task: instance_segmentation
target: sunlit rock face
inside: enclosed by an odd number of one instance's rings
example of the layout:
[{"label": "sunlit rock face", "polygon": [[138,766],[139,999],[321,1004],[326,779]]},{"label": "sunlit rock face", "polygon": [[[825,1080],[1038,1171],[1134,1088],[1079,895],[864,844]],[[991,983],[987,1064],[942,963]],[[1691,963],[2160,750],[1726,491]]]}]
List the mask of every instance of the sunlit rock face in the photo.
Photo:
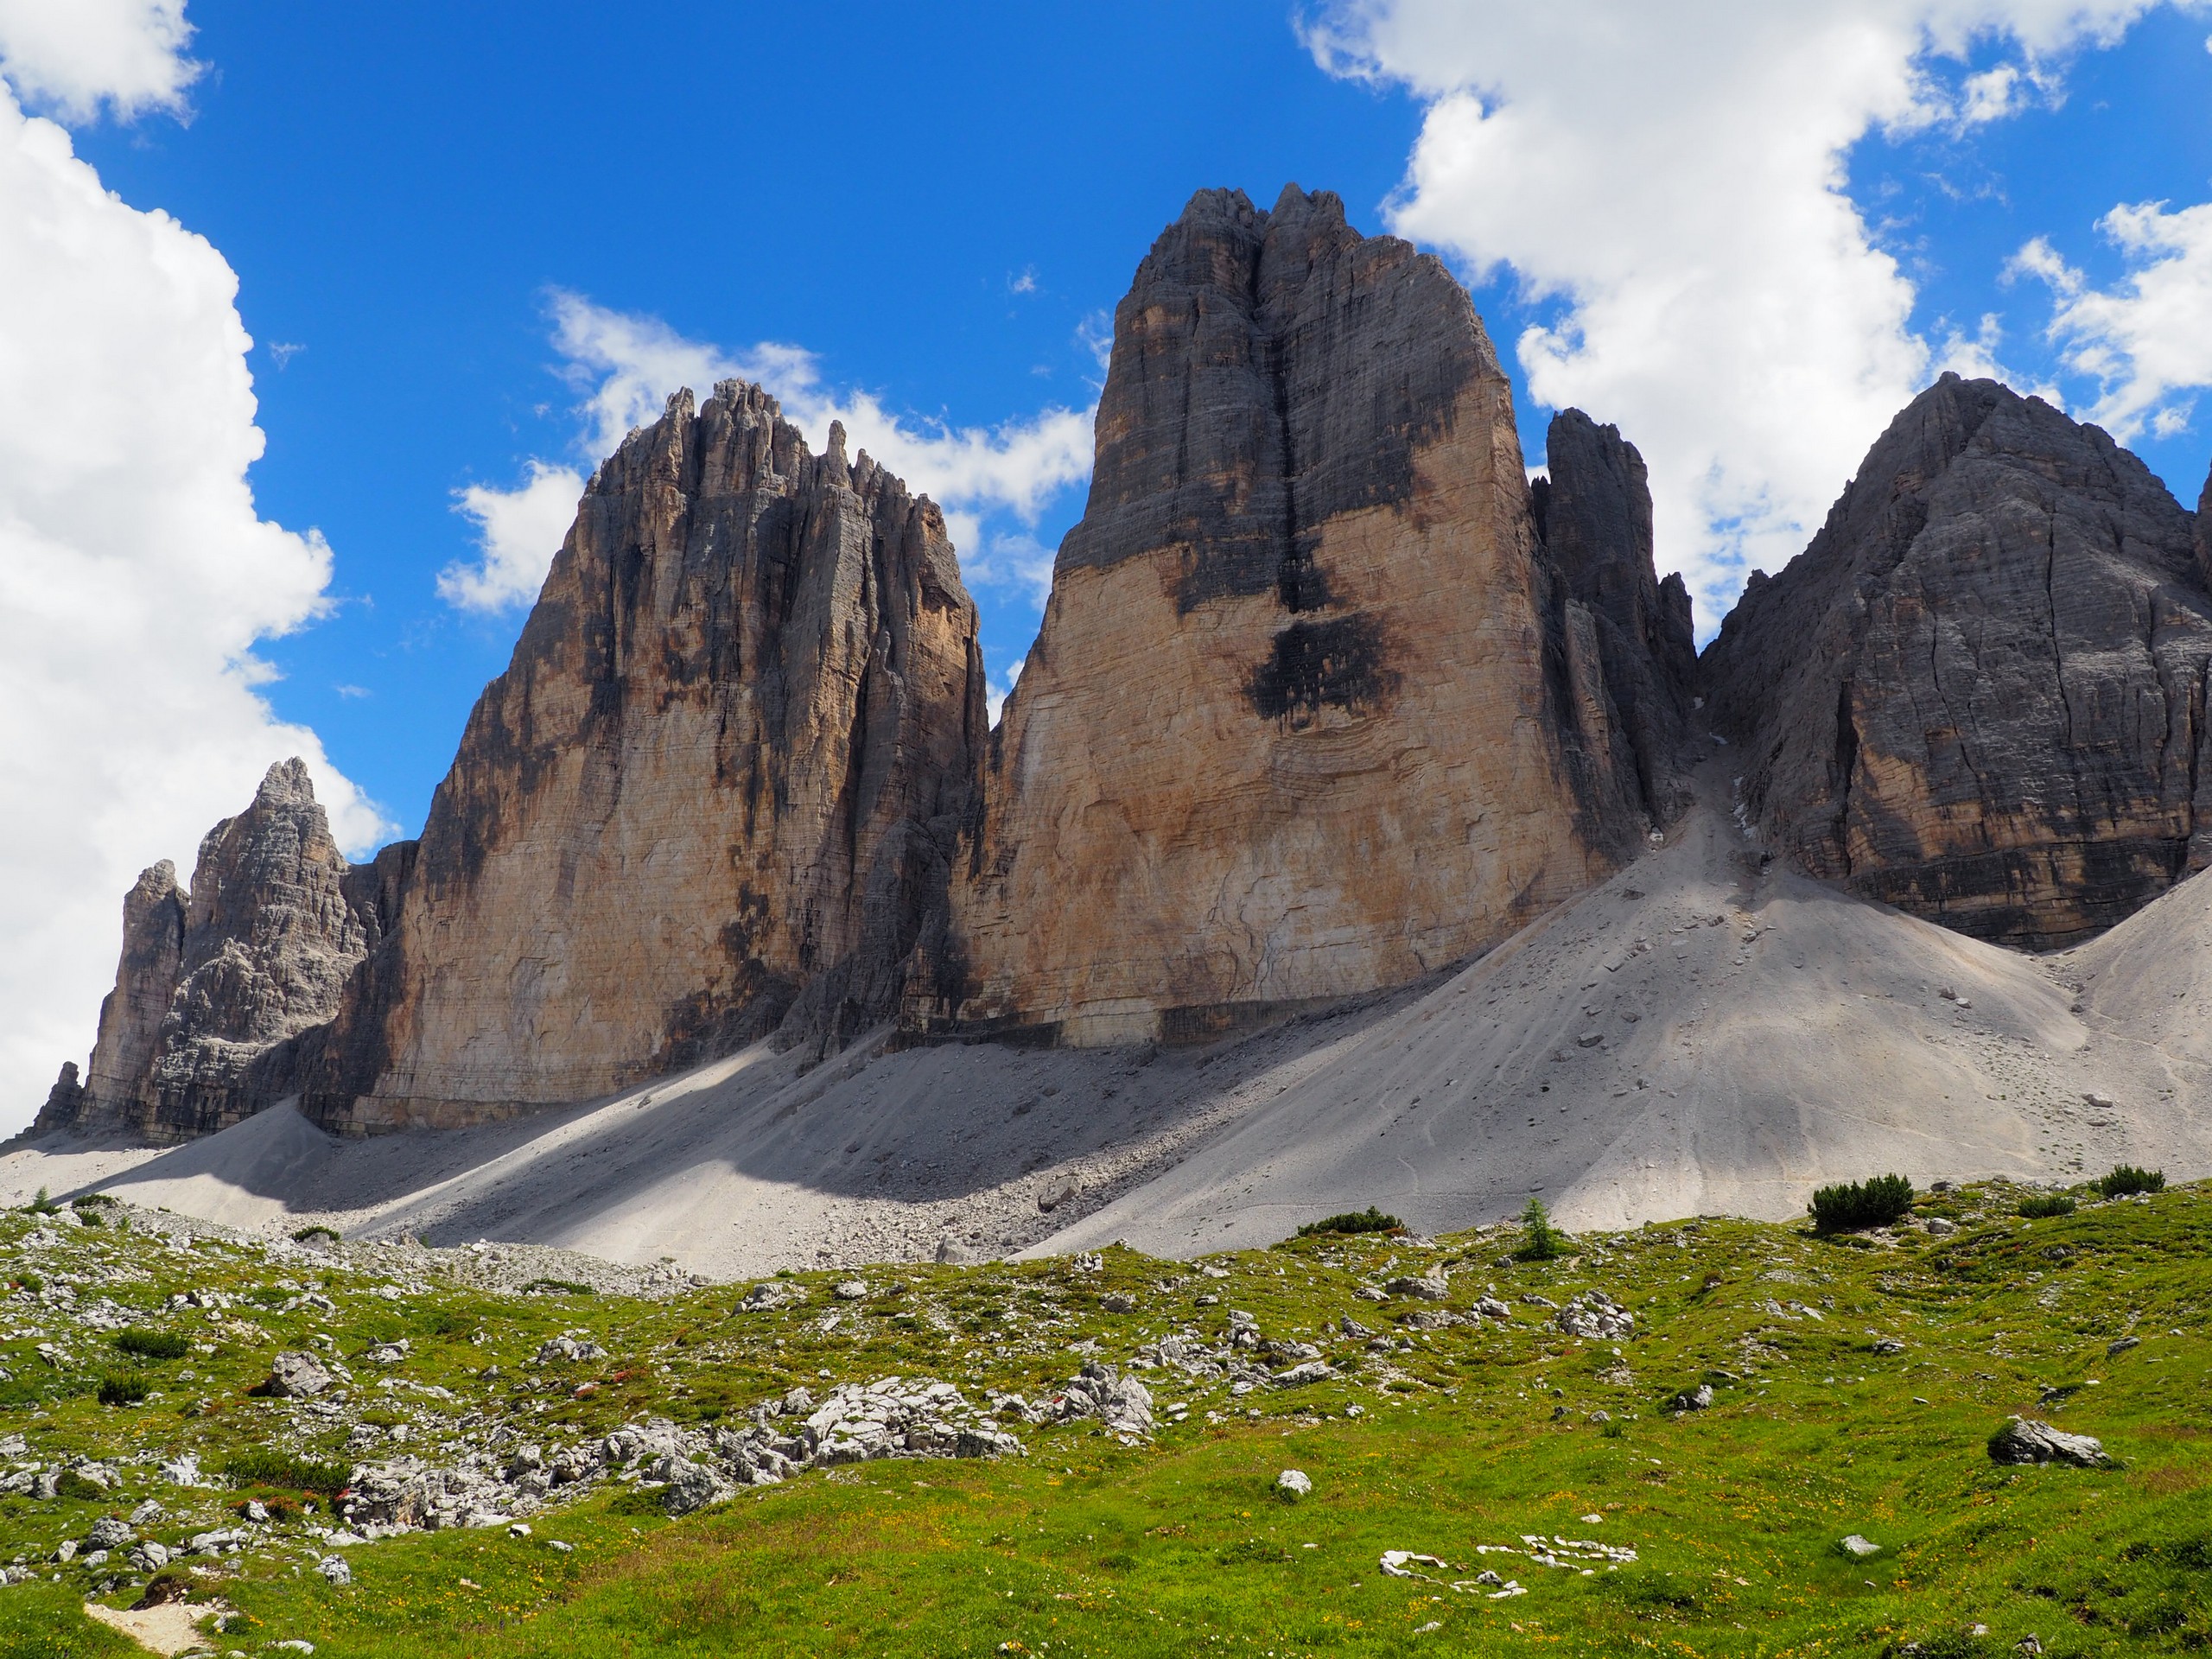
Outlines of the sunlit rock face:
[{"label": "sunlit rock face", "polygon": [[[1235,191],[1202,191],[1157,241],[1118,309],[1087,512],[1061,546],[1043,628],[1004,712],[944,956],[909,988],[908,1031],[1025,1029],[1065,1042],[1102,1043],[1201,1035],[1281,1006],[1399,984],[1474,952],[1600,876],[1637,845],[1656,809],[1640,774],[1636,729],[1608,688],[1606,624],[1545,556],[1516,432],[1509,385],[1465,291],[1433,256],[1348,228],[1338,198],[1289,188],[1268,213]],[[1648,496],[1640,551],[1628,519],[1587,563],[1641,556],[1652,607]],[[1672,756],[1656,754],[1648,770],[1669,799]]]},{"label": "sunlit rock face", "polygon": [[326,1126],[349,1131],[474,1122],[533,1103],[582,1098],[724,1052],[779,1027],[825,1046],[891,1014],[918,938],[943,920],[946,878],[987,734],[977,622],[938,509],[867,458],[849,462],[839,428],[818,457],[759,387],[731,381],[698,408],[685,391],[655,424],[633,433],[594,475],[506,671],[483,693],[431,810],[392,933],[371,959],[316,1059],[305,1103]]}]

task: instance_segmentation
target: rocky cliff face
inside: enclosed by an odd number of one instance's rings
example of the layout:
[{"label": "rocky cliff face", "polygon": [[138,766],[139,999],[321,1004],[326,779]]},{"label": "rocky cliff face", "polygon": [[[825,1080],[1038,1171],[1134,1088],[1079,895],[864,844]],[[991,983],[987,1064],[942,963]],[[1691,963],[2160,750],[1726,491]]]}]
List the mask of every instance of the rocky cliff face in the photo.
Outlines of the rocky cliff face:
[{"label": "rocky cliff face", "polygon": [[905,1011],[911,1030],[1030,1028],[1085,1044],[1202,1033],[1262,1007],[1400,983],[1478,950],[1612,867],[1647,827],[1634,731],[1609,687],[1608,636],[1639,640],[1675,619],[1634,580],[1614,582],[1612,543],[1642,536],[1643,583],[1653,587],[1634,455],[1575,429],[1561,532],[1578,562],[1571,577],[1548,563],[1535,525],[1504,377],[1465,292],[1432,256],[1349,229],[1335,196],[1292,188],[1267,213],[1236,192],[1202,191],[1155,245],[1119,308],[1087,512],[1061,546],[1043,628],[1006,710],[945,954]]},{"label": "rocky cliff face", "polygon": [[2200,581],[2209,588],[2212,588],[2212,473],[2208,473],[2207,481],[2200,498],[2194,524],[2195,552]]},{"label": "rocky cliff face", "polygon": [[1948,376],[1905,410],[1876,444],[1810,547],[1776,578],[1756,575],[1703,661],[1716,726],[1737,744],[1745,807],[1774,847],[1818,874],[1980,938],[2040,949],[2109,926],[2212,854],[2212,766],[2207,764],[2206,673],[2212,658],[2212,608],[2186,514],[2141,463],[2103,433],[1993,383]]},{"label": "rocky cliff face", "polygon": [[1687,804],[1676,757],[1688,734],[1697,670],[1690,595],[1679,574],[1657,581],[1647,471],[1641,455],[1611,425],[1599,426],[1580,410],[1568,409],[1554,416],[1546,438],[1548,474],[1532,485],[1532,509],[1546,555],[1567,600],[1586,608],[1596,632],[1607,690],[1628,731],[1643,807],[1655,819],[1669,820]]},{"label": "rocky cliff face", "polygon": [[825,1046],[890,1012],[917,940],[942,922],[949,861],[971,795],[987,721],[975,618],[938,509],[863,456],[849,463],[839,429],[818,457],[759,387],[728,382],[699,408],[684,391],[655,425],[632,434],[594,477],[507,670],[481,696],[431,810],[394,927],[312,1060],[306,1104],[327,1126],[350,1130],[475,1121],[529,1103],[582,1098],[723,1052],[779,1024]]},{"label": "rocky cliff face", "polygon": [[58,1085],[35,1128],[116,1129],[167,1140],[223,1128],[266,1104],[285,1073],[293,1041],[336,1014],[346,978],[382,934],[378,865],[352,868],[336,848],[304,764],[296,759],[271,766],[247,810],[217,825],[201,842],[189,894],[177,886],[174,867],[164,860],[143,873],[124,900],[124,944],[115,989],[104,1002],[96,1046],[83,1084],[73,1094]]}]

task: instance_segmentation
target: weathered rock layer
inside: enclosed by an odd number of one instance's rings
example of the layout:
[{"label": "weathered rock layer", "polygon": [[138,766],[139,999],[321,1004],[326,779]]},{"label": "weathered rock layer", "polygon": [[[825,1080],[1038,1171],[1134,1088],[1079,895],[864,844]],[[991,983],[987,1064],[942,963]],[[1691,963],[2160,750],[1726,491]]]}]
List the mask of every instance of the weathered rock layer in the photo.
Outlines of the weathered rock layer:
[{"label": "weathered rock layer", "polygon": [[786,1020],[826,1043],[889,1014],[903,964],[943,906],[945,880],[987,728],[976,623],[938,510],[863,456],[849,464],[840,428],[818,457],[759,387],[730,381],[697,409],[686,391],[653,426],[633,433],[594,475],[507,670],[481,696],[432,807],[392,933],[368,963],[308,1075],[305,1106],[327,1127],[352,1130],[472,1121],[524,1105],[588,1096],[728,1051]]},{"label": "weathered rock layer", "polygon": [[[1289,188],[1269,213],[1236,192],[1202,191],[1155,244],[1118,311],[1087,512],[1062,544],[1042,630],[1005,712],[945,957],[908,1000],[910,1030],[1028,1028],[1083,1044],[1202,1034],[1260,1008],[1401,983],[1478,950],[1613,867],[1647,828],[1646,768],[1667,796],[1668,755],[1639,767],[1637,737],[1611,690],[1676,676],[1689,650],[1687,621],[1656,600],[1641,474],[1594,433],[1566,446],[1575,483],[1561,524],[1584,538],[1572,578],[1548,563],[1532,513],[1506,380],[1465,291],[1433,256],[1348,228],[1336,197]],[[1665,664],[1611,664],[1615,645],[1646,654],[1654,632],[1680,638]],[[1642,556],[1641,576],[1611,577],[1611,561]]]},{"label": "weathered rock layer", "polygon": [[2035,949],[2075,941],[2116,922],[2212,855],[2212,786],[2205,691],[2212,651],[2212,602],[2201,567],[2204,534],[2140,461],[2103,433],[1993,382],[1947,376],[1905,410],[1876,444],[1810,547],[1776,578],[1756,575],[1702,662],[1716,726],[1739,747],[1743,806],[1771,845],[1810,871],[1977,937]]},{"label": "weathered rock layer", "polygon": [[385,878],[405,856],[404,843],[368,866],[351,867],[335,845],[303,762],[296,758],[270,767],[247,811],[218,824],[201,842],[189,894],[177,886],[174,867],[165,860],[144,871],[124,902],[124,943],[115,988],[103,1004],[98,1037],[84,1084],[73,1092],[59,1084],[35,1128],[120,1129],[164,1140],[215,1130],[239,1120],[284,1091],[298,1039],[337,1014],[347,978],[381,937],[393,909]]}]

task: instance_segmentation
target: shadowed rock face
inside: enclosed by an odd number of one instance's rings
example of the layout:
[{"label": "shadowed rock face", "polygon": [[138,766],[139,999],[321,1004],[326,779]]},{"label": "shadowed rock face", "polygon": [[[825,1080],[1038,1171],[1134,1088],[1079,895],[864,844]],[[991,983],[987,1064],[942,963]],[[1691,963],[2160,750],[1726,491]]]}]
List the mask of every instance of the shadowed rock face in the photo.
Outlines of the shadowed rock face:
[{"label": "shadowed rock face", "polygon": [[391,935],[371,961],[308,1070],[308,1109],[328,1127],[350,1130],[475,1121],[533,1103],[579,1099],[726,1052],[788,1020],[793,1034],[830,1046],[891,1011],[906,961],[932,922],[942,931],[944,886],[987,725],[976,620],[938,510],[865,457],[849,464],[841,429],[817,457],[758,386],[730,382],[696,410],[687,391],[655,425],[633,433],[594,478],[507,670],[481,696],[431,810]]},{"label": "shadowed rock face", "polygon": [[2103,433],[1996,384],[1947,375],[1891,423],[1807,551],[1773,579],[1757,575],[1702,661],[1716,727],[1738,746],[1743,804],[1771,844],[1815,873],[1982,938],[2037,949],[2064,944],[2111,925],[2212,855],[2212,766],[2207,766],[2206,672],[2212,658],[2212,606],[2188,515],[2145,467]]},{"label": "shadowed rock face", "polygon": [[304,764],[296,758],[270,767],[248,810],[218,824],[201,842],[189,895],[178,886],[168,861],[145,870],[124,900],[124,942],[116,988],[103,1004],[98,1039],[84,1084],[73,1096],[59,1088],[34,1128],[123,1129],[165,1140],[221,1128],[266,1104],[284,1072],[291,1041],[337,1014],[346,979],[380,936],[388,911],[379,913],[377,865],[352,868],[336,848]]},{"label": "shadowed rock face", "polygon": [[1661,823],[1674,819],[1688,803],[1677,754],[1688,734],[1697,666],[1690,596],[1681,575],[1656,576],[1651,505],[1643,459],[1612,425],[1600,426],[1580,410],[1569,409],[1553,417],[1547,438],[1548,474],[1533,483],[1531,504],[1538,531],[1563,598],[1586,608],[1597,634],[1607,687],[1630,747],[1644,810]]},{"label": "shadowed rock face", "polygon": [[2200,498],[2194,524],[2194,539],[2196,556],[2200,582],[2212,590],[2212,473],[2208,473],[2207,481]]},{"label": "shadowed rock face", "polygon": [[[946,953],[905,1011],[910,1030],[1027,1028],[1079,1044],[1203,1034],[1265,1007],[1397,984],[1477,950],[1613,867],[1647,827],[1634,738],[1608,678],[1607,635],[1636,641],[1673,626],[1649,571],[1648,505],[1632,452],[1593,435],[1570,459],[1576,581],[1548,563],[1535,530],[1506,380],[1465,292],[1432,256],[1349,228],[1337,197],[1289,188],[1267,213],[1235,191],[1202,191],[1157,241],[1118,309],[1087,512],[1062,545],[1043,627],[1004,716]],[[1642,579],[1613,582],[1614,559],[1642,557]],[[1653,690],[1640,713],[1663,726],[1669,695]]]}]

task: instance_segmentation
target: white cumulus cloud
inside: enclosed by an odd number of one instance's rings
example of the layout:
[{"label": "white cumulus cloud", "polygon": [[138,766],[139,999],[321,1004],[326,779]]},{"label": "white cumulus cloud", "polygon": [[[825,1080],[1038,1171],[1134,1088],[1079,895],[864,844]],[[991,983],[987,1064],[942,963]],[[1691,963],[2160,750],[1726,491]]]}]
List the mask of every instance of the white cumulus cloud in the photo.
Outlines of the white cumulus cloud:
[{"label": "white cumulus cloud", "polygon": [[478,563],[450,563],[436,579],[440,596],[459,608],[491,614],[535,601],[550,561],[569,527],[586,480],[575,468],[532,460],[524,485],[510,492],[474,484],[457,493],[456,509],[476,522],[481,556]]},{"label": "white cumulus cloud", "polygon": [[2049,283],[2054,295],[2054,313],[2048,332],[2069,370],[2098,382],[2101,393],[2087,415],[2126,442],[2147,429],[2156,437],[2171,437],[2188,428],[2196,392],[2212,385],[2212,202],[2172,211],[2164,201],[2118,206],[2099,220],[2097,228],[2120,250],[2128,269],[2122,280],[2109,289],[2094,288],[2042,237],[2024,245],[2008,269]]},{"label": "white cumulus cloud", "polygon": [[[1055,407],[993,427],[959,427],[899,415],[864,390],[825,385],[817,356],[801,346],[766,341],[734,353],[680,334],[658,318],[604,308],[577,294],[556,291],[550,310],[562,374],[580,396],[578,453],[594,461],[612,452],[631,429],[659,416],[668,395],[686,385],[702,397],[721,379],[737,378],[762,384],[820,454],[832,420],[843,423],[851,452],[865,451],[942,508],[965,572],[980,582],[1014,588],[1039,601],[1049,584],[1050,558],[1028,532],[1054,495],[1090,474],[1094,412]],[[485,558],[478,565],[450,567],[440,578],[440,592],[450,602],[478,610],[524,602],[534,596],[571,517],[581,475],[575,468],[534,458],[525,483],[510,493],[478,486],[464,492],[461,509],[479,521]],[[571,511],[552,526],[551,502],[565,488]]]},{"label": "white cumulus cloud", "polygon": [[1558,320],[1512,342],[1534,398],[1619,423],[1650,463],[1662,568],[1685,572],[1709,633],[1754,565],[1775,569],[1801,549],[1869,443],[1946,357],[1986,360],[1986,333],[1933,346],[1910,326],[1916,290],[1846,194],[1847,153],[1870,132],[1970,126],[2059,96],[2065,54],[2117,39],[2152,0],[1713,0],[1691,8],[1611,0],[1540,7],[1512,0],[1341,0],[1304,25],[1306,42],[1325,69],[1408,87],[1427,107],[1391,218],[1395,230],[1452,254],[1478,278],[1509,269],[1531,299],[1555,303]]},{"label": "white cumulus cloud", "polygon": [[183,111],[185,89],[200,75],[201,66],[183,56],[192,32],[184,17],[184,0],[0,0],[0,73],[21,100],[71,122],[92,121],[104,108],[125,118],[153,110]]},{"label": "white cumulus cloud", "polygon": [[[272,675],[254,648],[321,613],[332,555],[319,536],[289,531],[258,517],[245,474],[263,451],[232,271],[216,249],[162,213],[137,211],[110,194],[57,124],[25,114],[9,84],[0,84],[0,1135],[29,1120],[63,1059],[85,1060],[118,956],[122,897],[142,867],[168,856],[188,874],[200,836],[220,817],[243,810],[268,766],[295,753],[308,760],[342,842],[359,852],[386,830],[374,807],[328,765],[313,731],[277,720],[257,690]],[[71,3],[68,6],[0,5],[8,82],[20,75],[60,108],[138,108],[166,102],[189,79],[188,66],[148,67],[183,43],[176,7]],[[112,31],[135,16],[143,32],[120,45]],[[62,24],[82,18],[81,40]]]}]

